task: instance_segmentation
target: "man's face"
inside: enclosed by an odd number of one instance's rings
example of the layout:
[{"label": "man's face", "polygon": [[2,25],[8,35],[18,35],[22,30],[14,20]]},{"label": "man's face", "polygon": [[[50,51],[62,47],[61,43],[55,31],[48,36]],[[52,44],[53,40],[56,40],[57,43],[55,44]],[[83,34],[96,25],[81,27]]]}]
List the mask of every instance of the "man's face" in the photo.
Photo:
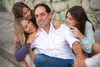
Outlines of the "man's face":
[{"label": "man's face", "polygon": [[50,25],[51,13],[48,14],[43,6],[40,6],[36,8],[35,13],[36,23],[37,21],[38,26],[44,29],[50,27]]}]

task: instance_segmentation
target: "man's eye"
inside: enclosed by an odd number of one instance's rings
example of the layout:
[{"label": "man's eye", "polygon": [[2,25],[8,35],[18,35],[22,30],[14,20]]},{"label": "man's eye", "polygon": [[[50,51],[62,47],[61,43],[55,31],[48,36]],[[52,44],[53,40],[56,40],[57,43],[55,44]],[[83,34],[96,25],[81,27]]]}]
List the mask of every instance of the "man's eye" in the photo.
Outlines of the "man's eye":
[{"label": "man's eye", "polygon": [[44,13],[40,15],[42,16],[46,15],[44,14]]},{"label": "man's eye", "polygon": [[38,16],[35,16],[35,18],[38,18]]}]

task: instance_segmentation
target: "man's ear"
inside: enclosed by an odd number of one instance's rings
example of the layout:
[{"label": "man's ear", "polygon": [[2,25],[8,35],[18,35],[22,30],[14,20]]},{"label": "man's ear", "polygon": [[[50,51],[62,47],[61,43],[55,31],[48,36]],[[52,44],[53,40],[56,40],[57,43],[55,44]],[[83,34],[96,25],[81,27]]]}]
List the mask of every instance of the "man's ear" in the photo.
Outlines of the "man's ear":
[{"label": "man's ear", "polygon": [[50,11],[49,16],[51,20],[52,15]]}]

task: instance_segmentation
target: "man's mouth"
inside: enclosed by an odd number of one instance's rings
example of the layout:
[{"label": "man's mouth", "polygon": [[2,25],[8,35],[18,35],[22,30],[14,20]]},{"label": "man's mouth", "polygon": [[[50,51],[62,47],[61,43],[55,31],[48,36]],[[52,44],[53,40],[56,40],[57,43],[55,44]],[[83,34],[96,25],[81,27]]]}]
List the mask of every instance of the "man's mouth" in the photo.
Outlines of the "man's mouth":
[{"label": "man's mouth", "polygon": [[38,20],[39,24],[43,24],[44,22],[44,20],[40,20],[39,22]]}]

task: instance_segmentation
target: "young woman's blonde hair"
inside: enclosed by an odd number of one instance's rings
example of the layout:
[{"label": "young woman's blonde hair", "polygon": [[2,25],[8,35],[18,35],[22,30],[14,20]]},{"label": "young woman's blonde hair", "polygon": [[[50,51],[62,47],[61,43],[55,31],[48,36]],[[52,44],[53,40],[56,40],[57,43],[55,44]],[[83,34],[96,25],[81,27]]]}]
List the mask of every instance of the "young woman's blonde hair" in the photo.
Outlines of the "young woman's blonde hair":
[{"label": "young woman's blonde hair", "polygon": [[[19,45],[23,46],[25,43],[27,39],[27,35],[24,31],[23,26],[22,28],[21,22],[22,20],[26,20],[29,21],[29,20],[22,18],[18,18],[14,20],[13,24],[14,30],[14,34],[18,36],[19,38],[20,44]],[[29,52],[28,52],[30,56],[30,61],[33,61],[33,59],[35,55],[32,51],[33,50],[29,50]],[[16,46],[14,50],[14,53],[15,51],[18,46]]]}]

